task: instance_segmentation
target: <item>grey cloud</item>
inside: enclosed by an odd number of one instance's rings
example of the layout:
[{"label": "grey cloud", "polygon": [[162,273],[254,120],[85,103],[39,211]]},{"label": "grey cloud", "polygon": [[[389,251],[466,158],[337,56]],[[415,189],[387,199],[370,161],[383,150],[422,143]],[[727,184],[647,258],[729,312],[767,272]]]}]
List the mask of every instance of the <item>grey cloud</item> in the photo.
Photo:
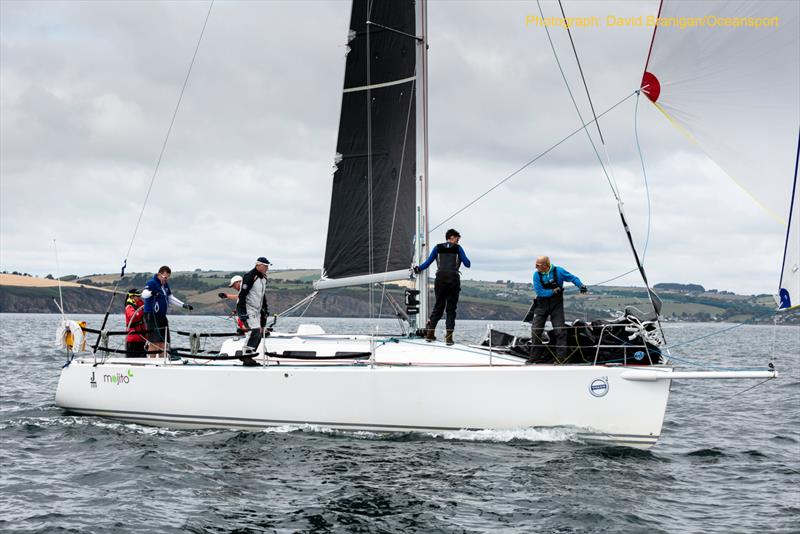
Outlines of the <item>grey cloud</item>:
[{"label": "grey cloud", "polygon": [[[208,6],[207,2],[138,2],[30,3],[2,2],[0,81],[2,267],[44,273],[53,271],[52,237],[58,237],[63,272],[116,271],[122,261]],[[144,272],[167,262],[176,269],[202,267],[241,270],[263,253],[278,267],[318,267],[323,257],[350,5],[344,2],[216,2],[128,266]],[[538,13],[533,2],[430,2],[430,73],[431,221],[435,224],[580,125],[542,30],[524,27],[524,16]],[[590,283],[610,278],[634,267],[613,198],[584,134],[577,135],[435,232],[431,240],[438,242],[449,225],[460,229],[474,265],[467,277],[529,280],[533,256],[545,252]],[[646,262],[653,281],[683,281],[753,292],[772,290],[781,233],[742,192],[683,140],[644,98],[639,102],[639,130],[653,203],[653,228]],[[650,38],[649,28],[579,30],[573,34],[598,112],[631,92],[639,83]],[[643,249],[647,218],[645,190],[633,135],[634,101],[630,100],[600,122],[639,249]],[[568,2],[568,16],[656,12],[655,2]],[[565,33],[551,32],[585,119],[590,112]],[[741,250],[756,251],[763,263],[740,265]],[[554,14],[557,4],[545,1],[546,14]]]}]

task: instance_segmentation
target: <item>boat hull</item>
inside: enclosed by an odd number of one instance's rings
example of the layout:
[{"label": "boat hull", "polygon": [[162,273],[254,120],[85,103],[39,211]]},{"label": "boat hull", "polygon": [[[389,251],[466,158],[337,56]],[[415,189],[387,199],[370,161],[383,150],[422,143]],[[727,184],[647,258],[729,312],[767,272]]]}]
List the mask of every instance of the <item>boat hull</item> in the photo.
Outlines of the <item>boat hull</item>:
[{"label": "boat hull", "polygon": [[275,365],[253,368],[231,365],[168,364],[162,361],[108,362],[93,367],[91,360],[75,360],[62,370],[56,395],[56,405],[73,413],[108,417],[136,423],[177,428],[220,428],[257,429],[278,425],[310,425],[349,430],[442,432],[465,429],[517,429],[535,427],[575,427],[588,439],[645,448],[654,445],[660,434],[669,393],[670,380],[630,381],[620,376],[628,367],[578,366],[445,366],[431,367],[357,364],[329,365]]}]

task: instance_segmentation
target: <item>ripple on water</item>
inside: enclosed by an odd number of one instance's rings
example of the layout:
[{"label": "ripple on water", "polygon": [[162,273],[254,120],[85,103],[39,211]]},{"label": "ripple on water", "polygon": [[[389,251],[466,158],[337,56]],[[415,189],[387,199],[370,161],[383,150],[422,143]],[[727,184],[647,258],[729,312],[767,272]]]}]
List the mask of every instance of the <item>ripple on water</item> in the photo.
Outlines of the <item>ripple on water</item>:
[{"label": "ripple on water", "polygon": [[[695,381],[675,383],[659,444],[648,451],[583,442],[573,429],[535,429],[417,433],[353,432],[306,425],[271,427],[258,431],[162,429],[98,418],[68,415],[52,406],[62,355],[48,348],[30,352],[37,336],[52,337],[53,316],[29,316],[19,319],[4,317],[0,358],[3,379],[0,415],[0,530],[35,532],[112,530],[116,532],[342,531],[385,532],[791,532],[797,528],[800,476],[797,397],[800,357],[795,333],[780,328],[776,334],[778,350],[787,355],[782,376],[732,403],[727,401],[736,390],[726,384]],[[721,341],[697,345],[693,356],[718,366],[730,365],[725,355],[739,345],[772,346],[772,328],[743,327]],[[719,326],[668,325],[668,335],[676,344]],[[200,331],[214,330],[219,318],[176,317],[176,325]],[[480,336],[486,324],[464,321],[465,335]],[[25,349],[26,359],[9,358]]]}]

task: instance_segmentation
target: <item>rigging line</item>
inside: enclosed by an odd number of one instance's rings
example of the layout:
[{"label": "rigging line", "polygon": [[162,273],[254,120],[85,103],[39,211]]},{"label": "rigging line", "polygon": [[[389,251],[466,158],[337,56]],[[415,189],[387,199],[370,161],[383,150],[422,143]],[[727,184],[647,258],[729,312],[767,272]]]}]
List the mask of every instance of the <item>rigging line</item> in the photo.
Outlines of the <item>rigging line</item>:
[{"label": "rigging line", "polygon": [[[370,274],[374,274],[373,233],[373,213],[372,182],[373,178],[372,173],[372,156],[371,91],[371,27],[366,24],[366,82],[367,88],[365,93],[366,99],[367,143],[367,199],[368,233],[368,269]],[[369,293],[369,308],[370,318],[374,317],[374,287],[370,284],[368,289]],[[372,6],[371,0],[366,6],[366,20],[370,20],[370,14]]]},{"label": "rigging line", "polygon": [[66,320],[64,309],[63,300],[61,281],[59,260],[58,257],[57,246],[56,239],[53,239],[53,244],[56,263],[56,276],[58,283],[59,300],[60,302],[59,309],[61,312],[62,317],[62,321]]},{"label": "rigging line", "polygon": [[277,315],[280,317],[289,316],[287,315],[291,313],[300,307],[310,299],[314,299],[318,293],[318,291],[314,291],[313,293],[305,297],[279,314]]},{"label": "rigging line", "polygon": [[302,318],[308,310],[312,304],[318,292],[314,292],[308,299],[308,303],[299,316],[299,318]]},{"label": "rigging line", "polygon": [[[163,143],[138,218],[124,260],[120,276],[116,281],[112,295],[108,305],[102,325],[101,330],[105,327],[119,284],[123,278],[128,258],[132,249],[137,234],[162,160],[168,143],[169,138],[179,110],[201,42],[214,4],[214,0],[211,1],[185,78]],[[100,339],[98,335],[98,339],[93,349],[93,354],[95,354],[99,345]]]},{"label": "rigging line", "polygon": [[[404,132],[402,149],[395,196],[391,225],[384,272],[388,271],[393,241],[400,187],[403,177],[404,160],[407,141],[408,130],[410,122],[412,103],[414,102],[416,87],[416,76],[411,87],[407,116]],[[379,308],[378,317],[381,318],[384,297],[386,288],[386,284],[382,284],[382,289]]]},{"label": "rigging line", "polygon": [[603,285],[607,283],[618,279],[638,271],[638,268],[634,268],[626,272],[614,277],[598,283],[589,284],[595,286]]},{"label": "rigging line", "polygon": [[673,344],[666,345],[670,349],[675,349],[673,348],[693,343],[700,340],[715,336],[740,327],[745,325],[748,323],[739,323],[708,334],[682,342]]},{"label": "rigging line", "polygon": [[[658,316],[660,307],[657,303],[651,290],[646,275],[643,264],[638,255],[629,226],[626,220],[621,196],[613,178],[613,170],[611,170],[610,158],[599,126],[599,122],[593,106],[590,93],[582,69],[574,42],[568,25],[567,23],[566,28],[587,96],[598,131],[606,156],[611,177],[606,173],[606,176],[609,181],[617,201],[617,205],[619,214],[637,265],[648,292],[653,308]],[[566,22],[566,17],[561,0],[558,0],[562,15]],[[550,42],[551,46],[558,62],[557,54],[551,40]],[[537,1],[542,18],[544,18],[540,3]],[[590,141],[596,153],[595,145],[590,136]],[[549,29],[545,26],[549,40]],[[580,112],[575,103],[576,110],[581,117]],[[561,71],[566,84],[566,79],[562,69]],[[603,166],[604,173],[607,171]],[[615,185],[611,185],[612,180]],[[561,69],[560,62],[558,67]],[[659,329],[661,326],[659,321]],[[573,104],[575,102],[573,97]]]},{"label": "rigging line", "polygon": [[168,143],[169,138],[179,110],[192,70],[214,3],[214,0],[211,0],[198,40],[178,98],[164,141],[162,145],[150,183],[147,190],[144,202],[137,221],[125,259],[126,261],[130,254],[147,204],[164,154]]},{"label": "rigging line", "polygon": [[597,118],[571,132],[553,145],[546,149],[514,171],[458,210],[449,215],[430,230],[431,232],[439,228],[450,220],[475,204],[490,193],[509,180],[530,166],[562,144],[586,128],[598,119],[602,117],[610,112],[635,95],[637,91],[634,91],[598,115]]},{"label": "rigging line", "polygon": [[728,399],[741,396],[741,395],[754,389],[764,384],[769,381],[774,379],[775,377],[774,376],[766,379],[756,384],[755,385],[740,392],[735,393],[735,394],[728,397]]},{"label": "rigging line", "polygon": [[[565,74],[554,45],[547,25],[545,25],[545,32],[563,81],[565,85],[576,112],[582,125],[586,126],[585,122]],[[608,183],[618,203],[620,199],[616,186],[604,164],[595,144],[588,130],[584,130],[601,167]],[[544,16],[539,0],[537,0],[537,4],[542,20]],[[597,125],[597,117],[595,117],[595,122]]]},{"label": "rigging line", "polygon": [[[595,122],[601,141],[601,143],[605,145],[604,139],[599,125],[590,94],[582,69],[574,42],[570,30],[561,0],[558,0],[558,2],[563,18],[567,32],[574,54],[581,78],[585,89],[592,113],[595,118]],[[547,28],[546,24],[544,28]],[[544,19],[543,13],[542,18]],[[541,5],[540,8],[541,13]]]},{"label": "rigging line", "polygon": [[637,150],[641,164],[646,193],[647,205],[647,224],[646,237],[642,255],[642,261],[644,264],[651,233],[651,219],[652,215],[651,208],[651,198],[643,155],[640,144],[638,129],[638,115],[640,92],[637,92],[634,115],[634,131]]},{"label": "rigging line", "polygon": [[[783,261],[779,282],[778,294],[780,299],[780,292],[786,266],[786,260],[789,248],[792,218],[797,190],[798,167],[800,163],[800,130],[798,133],[798,140],[796,154],[794,174],[794,179],[790,201],[790,207],[787,226],[786,238],[783,257]],[[783,303],[779,301],[779,308]]]}]

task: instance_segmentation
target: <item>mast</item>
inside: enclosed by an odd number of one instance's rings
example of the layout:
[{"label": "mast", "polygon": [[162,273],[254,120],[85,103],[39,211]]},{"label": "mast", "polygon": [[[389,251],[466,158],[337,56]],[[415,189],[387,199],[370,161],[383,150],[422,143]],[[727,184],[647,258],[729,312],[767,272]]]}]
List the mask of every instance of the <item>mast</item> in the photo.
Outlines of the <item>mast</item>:
[{"label": "mast", "polygon": [[[427,0],[420,0],[417,12],[417,64],[418,68],[416,97],[417,101],[417,124],[421,125],[421,135],[417,135],[417,160],[422,162],[418,182],[416,216],[416,228],[415,251],[416,261],[418,265],[425,261],[429,253],[428,181],[429,158],[428,147],[428,54],[427,31]],[[416,281],[416,288],[419,292],[419,312],[417,316],[417,324],[411,326],[419,328],[426,323],[428,317],[429,303],[428,287],[429,269],[418,273]]]}]

